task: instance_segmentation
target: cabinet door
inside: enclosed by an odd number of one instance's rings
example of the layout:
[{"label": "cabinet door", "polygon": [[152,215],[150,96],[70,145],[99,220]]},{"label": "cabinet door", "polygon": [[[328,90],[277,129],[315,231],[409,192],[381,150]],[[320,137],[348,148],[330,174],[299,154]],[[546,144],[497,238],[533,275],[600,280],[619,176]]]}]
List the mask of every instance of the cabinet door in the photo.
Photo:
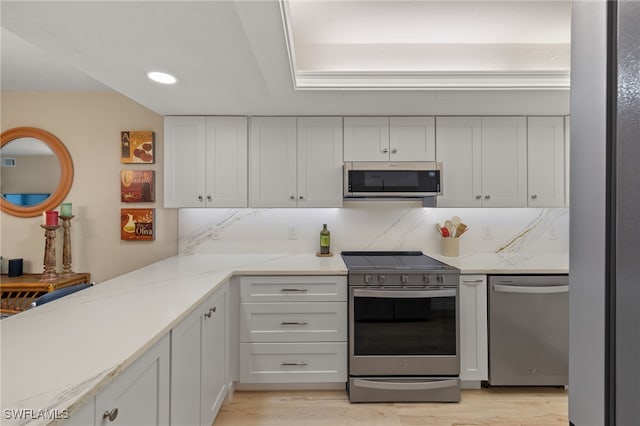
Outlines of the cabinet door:
[{"label": "cabinet door", "polygon": [[560,207],[564,205],[565,170],[564,121],[563,117],[529,117],[527,125],[528,195],[528,206],[533,207]]},{"label": "cabinet door", "polygon": [[389,134],[390,140],[389,146],[390,152],[390,161],[435,161],[435,117],[391,117]]},{"label": "cabinet door", "polygon": [[344,161],[389,161],[389,117],[344,117]]},{"label": "cabinet door", "polygon": [[481,192],[482,167],[481,158],[481,117],[437,117],[436,122],[436,160],[442,163],[442,187],[443,195],[439,196],[437,203],[439,207],[482,207]]},{"label": "cabinet door", "polygon": [[201,425],[211,425],[227,393],[227,358],[226,354],[227,344],[226,318],[227,306],[227,291],[226,287],[217,291],[208,300],[205,306],[208,310],[204,318],[202,332],[202,367],[201,376],[202,380],[201,393]]},{"label": "cabinet door", "polygon": [[296,132],[296,117],[251,117],[250,144],[250,207],[297,207]]},{"label": "cabinet door", "polygon": [[460,315],[460,378],[464,381],[480,381],[488,379],[488,363],[487,298],[486,275],[461,275],[459,291]]},{"label": "cabinet door", "polygon": [[526,117],[482,117],[482,201],[483,207],[527,207],[527,158]]},{"label": "cabinet door", "polygon": [[343,156],[342,119],[338,117],[310,117],[297,119],[297,169],[298,207],[341,207],[343,203]]},{"label": "cabinet door", "polygon": [[171,424],[199,425],[201,410],[201,354],[202,324],[206,305],[203,303],[171,330]]},{"label": "cabinet door", "polygon": [[248,203],[247,196],[248,181],[247,172],[247,117],[207,117],[206,122],[206,207],[247,207]]},{"label": "cabinet door", "polygon": [[[169,425],[169,410],[170,398],[169,394],[170,354],[170,338],[166,335],[116,378],[101,392],[97,395],[95,400],[96,416],[95,425],[117,424],[126,425]],[[117,414],[111,423],[107,417],[109,413],[115,414],[117,409]]]},{"label": "cabinet door", "polygon": [[203,207],[205,199],[205,148],[206,126],[205,117],[165,117],[164,124],[164,207]]}]

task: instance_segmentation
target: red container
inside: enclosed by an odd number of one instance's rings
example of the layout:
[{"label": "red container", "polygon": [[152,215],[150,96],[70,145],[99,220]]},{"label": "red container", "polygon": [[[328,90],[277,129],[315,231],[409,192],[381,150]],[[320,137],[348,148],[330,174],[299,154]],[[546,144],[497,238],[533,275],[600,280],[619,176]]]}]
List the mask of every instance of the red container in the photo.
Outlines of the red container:
[{"label": "red container", "polygon": [[56,226],[59,224],[58,221],[58,212],[56,211],[47,211],[46,214],[46,225],[49,226]]}]

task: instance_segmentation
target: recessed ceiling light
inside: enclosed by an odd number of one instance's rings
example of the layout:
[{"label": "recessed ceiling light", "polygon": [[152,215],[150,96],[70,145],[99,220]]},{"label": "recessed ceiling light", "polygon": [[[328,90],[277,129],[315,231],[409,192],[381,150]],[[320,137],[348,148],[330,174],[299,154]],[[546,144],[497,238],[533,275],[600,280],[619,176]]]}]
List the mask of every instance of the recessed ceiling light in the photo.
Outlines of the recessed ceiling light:
[{"label": "recessed ceiling light", "polygon": [[175,77],[169,74],[161,72],[149,72],[147,75],[150,79],[156,82],[163,84],[175,84],[177,80],[176,79]]}]

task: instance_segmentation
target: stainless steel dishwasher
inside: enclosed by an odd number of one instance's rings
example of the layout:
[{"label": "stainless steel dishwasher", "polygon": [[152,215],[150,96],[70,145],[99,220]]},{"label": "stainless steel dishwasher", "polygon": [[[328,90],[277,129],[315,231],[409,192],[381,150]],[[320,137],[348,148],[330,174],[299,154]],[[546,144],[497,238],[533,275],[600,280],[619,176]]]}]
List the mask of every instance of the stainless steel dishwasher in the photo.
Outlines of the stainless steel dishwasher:
[{"label": "stainless steel dishwasher", "polygon": [[568,275],[494,275],[488,277],[489,325],[489,384],[500,386],[562,386],[568,384],[569,300],[568,295],[569,287]]}]

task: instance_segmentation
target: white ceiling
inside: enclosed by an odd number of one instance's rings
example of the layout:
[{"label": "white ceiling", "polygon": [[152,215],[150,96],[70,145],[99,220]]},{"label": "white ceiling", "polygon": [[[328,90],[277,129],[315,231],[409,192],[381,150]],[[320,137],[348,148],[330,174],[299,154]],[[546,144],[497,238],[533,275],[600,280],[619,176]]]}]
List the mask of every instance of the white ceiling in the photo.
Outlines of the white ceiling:
[{"label": "white ceiling", "polygon": [[[415,71],[430,65],[430,71],[479,69],[494,70],[500,62],[503,70],[537,70],[568,72],[570,2],[566,1],[384,1],[290,0],[283,3],[290,13],[290,31],[286,36],[280,4],[277,0],[241,1],[101,1],[41,2],[4,0],[0,3],[2,31],[2,90],[114,90],[161,114],[296,114],[314,113],[347,114],[357,109],[355,105],[423,102],[434,94],[361,91],[295,91],[288,49],[295,49],[294,66],[303,71],[382,71]],[[150,69],[173,73],[178,79],[176,86],[161,86],[148,80],[145,75]],[[310,107],[322,103],[324,110]],[[340,56],[344,64],[335,65]],[[381,64],[393,65],[384,70]]]}]

